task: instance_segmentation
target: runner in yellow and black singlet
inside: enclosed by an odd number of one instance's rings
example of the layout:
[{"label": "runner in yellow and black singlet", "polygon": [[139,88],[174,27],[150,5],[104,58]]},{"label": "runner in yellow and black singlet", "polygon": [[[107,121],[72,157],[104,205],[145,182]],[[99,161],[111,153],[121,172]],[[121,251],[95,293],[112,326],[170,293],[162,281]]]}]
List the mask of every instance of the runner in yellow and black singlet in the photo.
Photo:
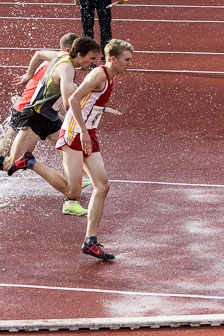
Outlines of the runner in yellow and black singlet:
[{"label": "runner in yellow and black singlet", "polygon": [[55,70],[58,65],[64,62],[68,62],[72,65],[71,61],[68,54],[64,54],[52,61],[49,66],[42,79],[39,83],[29,105],[26,106],[23,111],[29,110],[31,109],[52,121],[58,120],[58,112],[62,102],[60,86],[60,82],[57,86],[53,80],[53,74]]}]

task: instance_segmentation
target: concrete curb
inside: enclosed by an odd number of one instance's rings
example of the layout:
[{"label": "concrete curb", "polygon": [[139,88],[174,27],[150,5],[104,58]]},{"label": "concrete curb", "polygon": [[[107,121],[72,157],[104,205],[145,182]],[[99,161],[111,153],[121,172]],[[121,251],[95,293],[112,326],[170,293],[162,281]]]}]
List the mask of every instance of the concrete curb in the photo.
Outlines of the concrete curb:
[{"label": "concrete curb", "polygon": [[134,317],[112,318],[91,318],[69,319],[51,319],[29,320],[0,320],[0,331],[18,332],[19,331],[39,331],[43,330],[56,331],[63,329],[64,330],[72,330],[87,329],[91,330],[108,329],[117,329],[124,328],[137,329],[143,327],[155,328],[166,327],[174,327],[189,326],[194,327],[205,326],[217,326],[224,325],[224,314],[210,314],[208,315],[193,315],[171,316]]}]

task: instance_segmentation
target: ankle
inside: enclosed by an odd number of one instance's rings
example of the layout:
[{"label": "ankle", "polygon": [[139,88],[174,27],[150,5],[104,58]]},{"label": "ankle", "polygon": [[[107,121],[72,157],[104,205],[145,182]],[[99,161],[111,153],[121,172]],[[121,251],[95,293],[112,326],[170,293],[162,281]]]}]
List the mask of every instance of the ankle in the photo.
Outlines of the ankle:
[{"label": "ankle", "polygon": [[64,202],[66,205],[72,204],[77,200],[75,199],[71,199],[67,197],[66,198]]},{"label": "ankle", "polygon": [[97,243],[97,236],[89,236],[91,237],[86,237],[85,239],[85,243],[89,246],[90,246]]}]

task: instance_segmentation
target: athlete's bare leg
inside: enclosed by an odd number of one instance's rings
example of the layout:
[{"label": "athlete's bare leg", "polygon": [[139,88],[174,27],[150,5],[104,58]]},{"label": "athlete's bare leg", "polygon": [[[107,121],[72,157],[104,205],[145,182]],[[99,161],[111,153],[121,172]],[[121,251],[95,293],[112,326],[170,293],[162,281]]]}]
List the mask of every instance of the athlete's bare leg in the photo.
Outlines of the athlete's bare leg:
[{"label": "athlete's bare leg", "polygon": [[92,182],[94,189],[89,203],[88,210],[88,215],[87,226],[86,237],[97,236],[98,228],[102,215],[104,207],[104,202],[110,187],[108,179],[105,170],[103,160],[101,155],[98,151],[97,153],[93,153],[89,156],[84,158],[84,168],[86,172],[89,176]]},{"label": "athlete's bare leg", "polygon": [[24,130],[20,130],[15,138],[14,142],[13,142],[10,154],[10,156],[5,158],[3,166],[3,170],[8,170],[8,169],[12,163],[18,159],[24,152],[28,151],[32,152],[34,150],[37,143],[39,139],[39,136],[33,132],[31,128],[30,127]]},{"label": "athlete's bare leg", "polygon": [[65,177],[64,177],[56,171],[38,162],[34,163],[33,169],[36,173],[45,179],[49,184],[67,197],[72,199],[76,199],[80,196],[82,185],[83,158],[83,153],[80,151],[71,150],[68,146],[64,146],[62,150],[63,152],[63,165]]},{"label": "athlete's bare leg", "polygon": [[47,140],[54,146],[55,146],[59,136],[59,130],[58,132],[51,134],[47,136]]},{"label": "athlete's bare leg", "polygon": [[14,140],[18,132],[18,131],[13,130],[13,128],[11,127],[9,127],[4,136],[0,144],[0,156],[8,156],[10,155],[10,151]]}]

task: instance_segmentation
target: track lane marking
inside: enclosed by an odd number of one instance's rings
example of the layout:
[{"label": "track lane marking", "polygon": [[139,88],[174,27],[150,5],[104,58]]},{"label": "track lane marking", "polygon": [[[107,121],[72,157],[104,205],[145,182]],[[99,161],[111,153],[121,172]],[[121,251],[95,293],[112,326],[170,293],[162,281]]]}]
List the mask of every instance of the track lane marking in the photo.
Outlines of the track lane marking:
[{"label": "track lane marking", "polygon": [[[127,69],[127,72],[155,72],[172,73],[186,73],[205,74],[218,74],[216,75],[224,74],[224,72],[222,71],[212,71],[188,70],[178,70],[160,69],[142,69],[138,68],[136,69]],[[29,67],[27,66],[22,66],[24,65],[19,66],[13,65],[0,65],[0,68],[22,68],[26,69]]]},{"label": "track lane marking", "polygon": [[[191,51],[192,52],[186,51],[163,51],[157,50],[159,51],[153,50],[134,50],[134,53],[153,54],[179,54],[198,55],[210,55],[214,56],[217,55],[224,55],[224,52],[206,52],[202,51],[197,52]],[[59,51],[59,49],[55,48],[51,48],[39,47],[35,48],[29,47],[14,47],[16,48],[10,47],[0,47],[0,50],[22,50],[27,51],[46,50],[50,50],[55,49],[53,50]]]},{"label": "track lane marking", "polygon": [[[224,22],[223,20],[214,20],[216,21],[210,20],[175,20],[169,19],[171,20],[166,19],[162,20],[144,19],[112,19],[112,21],[117,22],[152,22],[171,23],[219,23],[223,24]],[[77,18],[53,17],[48,18],[26,17],[0,17],[0,19],[4,19],[11,20],[9,19],[16,20],[32,20],[36,21],[41,20],[59,20],[76,21],[80,21],[81,19],[82,18]],[[95,19],[95,21],[98,21],[98,19]]]},{"label": "track lane marking", "polygon": [[[224,9],[224,6],[220,5],[195,5],[168,5],[167,3],[167,5],[145,4],[122,4],[118,7],[148,7],[175,8],[204,8],[202,9],[207,8],[212,9],[210,8],[220,9]],[[22,5],[20,6],[29,5],[42,5],[49,6],[47,5],[60,6],[76,6],[76,3],[45,3],[21,2],[22,3],[16,2],[0,2],[0,5],[16,5],[14,6]]]},{"label": "track lane marking", "polygon": [[[117,183],[144,184],[150,184],[165,185],[180,186],[199,187],[203,187],[220,188],[224,188],[224,185],[214,184],[209,184],[203,183],[205,184],[195,183],[175,182],[171,182],[155,181],[133,180],[113,179],[109,179],[109,182],[113,183]],[[8,177],[7,175],[5,176],[0,176],[0,180],[13,180],[11,179],[21,180],[21,177]],[[39,179],[46,183],[43,178],[42,178],[38,176],[31,176],[27,177],[24,178],[28,179]]]},{"label": "track lane marking", "polygon": [[156,293],[127,291],[113,290],[96,289],[92,288],[77,288],[68,287],[46,286],[32,285],[12,284],[0,284],[0,287],[15,288],[41,289],[46,290],[72,291],[77,292],[87,292],[98,293],[111,294],[128,295],[132,295],[137,296],[135,295],[144,296],[151,296],[168,297],[189,298],[196,299],[217,300],[224,300],[224,296],[216,296],[204,295],[188,294],[184,294],[162,293]]}]

